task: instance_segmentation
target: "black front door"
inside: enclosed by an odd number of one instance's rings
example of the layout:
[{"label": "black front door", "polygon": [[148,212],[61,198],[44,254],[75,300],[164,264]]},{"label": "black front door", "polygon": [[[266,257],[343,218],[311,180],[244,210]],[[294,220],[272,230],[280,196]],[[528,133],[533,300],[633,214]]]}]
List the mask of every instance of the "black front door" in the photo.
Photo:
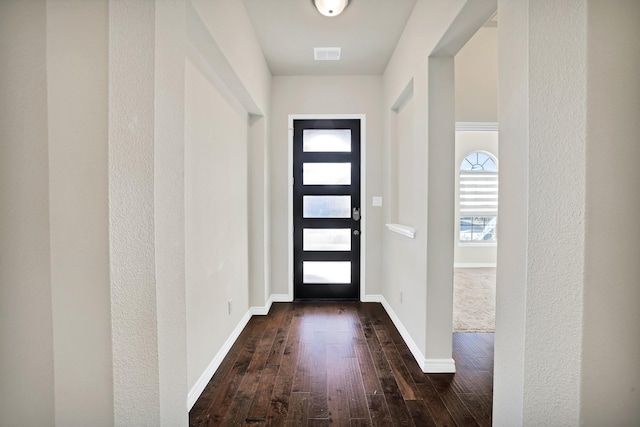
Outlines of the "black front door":
[{"label": "black front door", "polygon": [[313,299],[337,300],[341,299],[358,300],[360,296],[360,119],[323,119],[319,120],[294,120],[293,175],[294,179],[293,202],[294,242],[294,298],[298,300]]}]

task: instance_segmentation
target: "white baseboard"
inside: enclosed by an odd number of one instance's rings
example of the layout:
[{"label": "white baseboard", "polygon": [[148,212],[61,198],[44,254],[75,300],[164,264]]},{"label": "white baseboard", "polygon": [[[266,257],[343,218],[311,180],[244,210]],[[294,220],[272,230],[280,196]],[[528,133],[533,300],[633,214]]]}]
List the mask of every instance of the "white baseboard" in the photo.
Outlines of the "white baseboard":
[{"label": "white baseboard", "polygon": [[267,315],[269,312],[273,302],[273,297],[270,297],[267,301],[264,307],[251,307],[249,308],[249,312],[251,316],[260,315]]},{"label": "white baseboard", "polygon": [[267,315],[269,312],[271,307],[274,302],[292,302],[292,298],[286,294],[275,294],[270,296],[266,303],[264,307],[251,307],[248,312],[252,315]]},{"label": "white baseboard", "polygon": [[495,263],[454,263],[454,268],[496,268],[497,264]]},{"label": "white baseboard", "polygon": [[287,294],[273,294],[270,299],[274,302],[293,302],[293,298],[291,295]]},{"label": "white baseboard", "polygon": [[382,302],[384,298],[382,295],[376,294],[369,294],[371,295],[366,295],[363,297],[361,299],[362,302],[367,302],[382,303]]},{"label": "white baseboard", "polygon": [[419,366],[424,373],[454,373],[456,372],[454,359],[426,359],[406,329],[385,298],[381,295],[370,295],[365,299],[372,301],[362,301],[365,302],[380,302],[384,308],[401,335]]},{"label": "white baseboard", "polygon": [[452,359],[424,359],[424,365],[423,372],[428,373],[456,373],[455,360],[451,358]]},{"label": "white baseboard", "polygon": [[251,311],[249,310],[243,317],[213,359],[199,378],[196,383],[191,389],[188,394],[187,406],[187,410],[191,410],[193,406],[204,390],[207,385],[235,342],[236,340],[251,318]]}]

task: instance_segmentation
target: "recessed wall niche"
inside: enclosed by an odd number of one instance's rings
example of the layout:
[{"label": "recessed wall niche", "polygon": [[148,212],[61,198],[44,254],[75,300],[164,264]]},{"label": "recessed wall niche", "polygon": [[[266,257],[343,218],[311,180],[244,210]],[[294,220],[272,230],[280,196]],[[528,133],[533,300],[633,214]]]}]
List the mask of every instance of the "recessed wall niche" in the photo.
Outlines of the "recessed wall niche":
[{"label": "recessed wall niche", "polygon": [[391,136],[390,159],[390,189],[391,201],[389,209],[389,222],[413,227],[415,220],[414,215],[414,189],[415,185],[414,172],[414,95],[414,89],[413,80],[411,80],[391,108],[392,112],[390,126]]}]

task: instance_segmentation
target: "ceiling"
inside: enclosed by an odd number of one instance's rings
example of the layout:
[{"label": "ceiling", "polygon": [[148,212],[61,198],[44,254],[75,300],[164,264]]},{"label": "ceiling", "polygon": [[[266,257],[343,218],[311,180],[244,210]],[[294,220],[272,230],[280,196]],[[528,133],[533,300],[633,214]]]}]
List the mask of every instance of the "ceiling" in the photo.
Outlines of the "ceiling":
[{"label": "ceiling", "polygon": [[[379,75],[383,73],[417,0],[352,0],[342,14],[336,17],[325,17],[316,10],[311,0],[243,0],[269,67],[273,75]],[[337,61],[314,61],[314,47],[341,47],[341,59]]]}]

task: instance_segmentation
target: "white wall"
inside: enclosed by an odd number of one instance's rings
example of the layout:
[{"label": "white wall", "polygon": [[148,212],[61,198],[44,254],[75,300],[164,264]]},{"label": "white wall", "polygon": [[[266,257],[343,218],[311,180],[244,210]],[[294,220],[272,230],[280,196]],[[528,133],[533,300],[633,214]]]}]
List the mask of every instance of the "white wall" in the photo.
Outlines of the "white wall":
[{"label": "white wall", "polygon": [[581,423],[588,426],[609,425],[640,425],[640,367],[640,341],[638,333],[640,322],[640,264],[638,260],[640,252],[640,230],[632,225],[640,208],[640,169],[637,161],[640,157],[638,138],[640,134],[640,50],[637,42],[640,38],[640,2],[619,0],[606,2],[589,1],[587,15],[587,72],[586,165],[587,169],[585,274],[584,279],[584,316],[582,352]]},{"label": "white wall", "polygon": [[[267,307],[269,292],[269,230],[264,226],[268,218],[269,191],[268,182],[268,113],[270,105],[270,74],[242,2],[229,1],[213,2],[196,0],[187,4],[187,38],[185,130],[186,134],[185,172],[187,301],[187,329],[189,405],[193,404],[248,318],[250,306],[261,312]],[[228,300],[232,300],[232,313],[228,313]]]},{"label": "white wall", "polygon": [[2,1],[0,5],[0,97],[0,267],[0,342],[2,347],[0,361],[0,425],[31,425],[54,426],[54,373],[50,262],[49,187],[47,111],[46,38],[46,2]]},{"label": "white wall", "polygon": [[[185,117],[185,189],[187,314],[188,386],[192,388],[248,309],[247,159],[247,112],[230,104],[194,65],[187,59],[186,64]],[[227,302],[232,299],[232,313],[228,313]]]},{"label": "white wall", "polygon": [[113,423],[113,400],[111,342],[108,222],[107,118],[108,98],[108,1],[84,2],[57,0],[47,2],[47,88],[49,143],[49,182],[51,249],[51,275],[55,377],[55,420],[57,425],[81,426]]},{"label": "white wall", "polygon": [[269,206],[270,202],[269,169],[269,116],[271,84],[271,75],[254,32],[243,2],[225,0],[216,2],[195,0],[188,3],[189,41],[195,53],[191,59],[199,59],[199,68],[215,83],[225,98],[242,106],[251,116],[248,140],[249,184],[249,210],[250,305],[259,309],[265,307],[271,294],[270,275],[270,247]]},{"label": "white wall", "polygon": [[381,113],[380,109],[382,89],[380,76],[297,76],[291,77],[275,76],[272,85],[270,174],[271,188],[271,225],[272,289],[274,294],[289,294],[289,285],[287,237],[288,231],[288,178],[291,173],[288,166],[288,115],[293,114],[366,114],[366,161],[367,175],[365,201],[367,205],[363,218],[366,223],[366,294],[380,294],[380,284],[382,208],[371,206],[372,197],[382,195],[382,154],[381,150],[382,132]]},{"label": "white wall", "polygon": [[[495,266],[497,255],[497,245],[493,243],[460,243],[459,238],[460,198],[459,193],[460,181],[458,176],[456,178],[455,191],[456,196],[455,205],[455,218],[456,230],[454,238],[455,243],[454,248],[454,265],[457,267],[480,266]],[[483,151],[491,154],[498,159],[498,131],[456,131],[455,165],[457,173],[459,175],[460,166],[467,155],[475,151]],[[500,164],[498,160],[498,168]]]},{"label": "white wall", "polygon": [[[225,81],[236,96],[243,104],[252,103],[258,111],[247,110],[253,114],[266,115],[270,104],[271,75],[263,55],[243,2],[235,0],[219,0],[214,2],[207,0],[190,0],[220,51],[232,69],[233,78]],[[226,73],[226,70],[219,69],[218,71]]]},{"label": "white wall", "polygon": [[498,27],[482,27],[476,33],[455,56],[455,82],[456,122],[489,122],[494,123],[498,121]]}]

